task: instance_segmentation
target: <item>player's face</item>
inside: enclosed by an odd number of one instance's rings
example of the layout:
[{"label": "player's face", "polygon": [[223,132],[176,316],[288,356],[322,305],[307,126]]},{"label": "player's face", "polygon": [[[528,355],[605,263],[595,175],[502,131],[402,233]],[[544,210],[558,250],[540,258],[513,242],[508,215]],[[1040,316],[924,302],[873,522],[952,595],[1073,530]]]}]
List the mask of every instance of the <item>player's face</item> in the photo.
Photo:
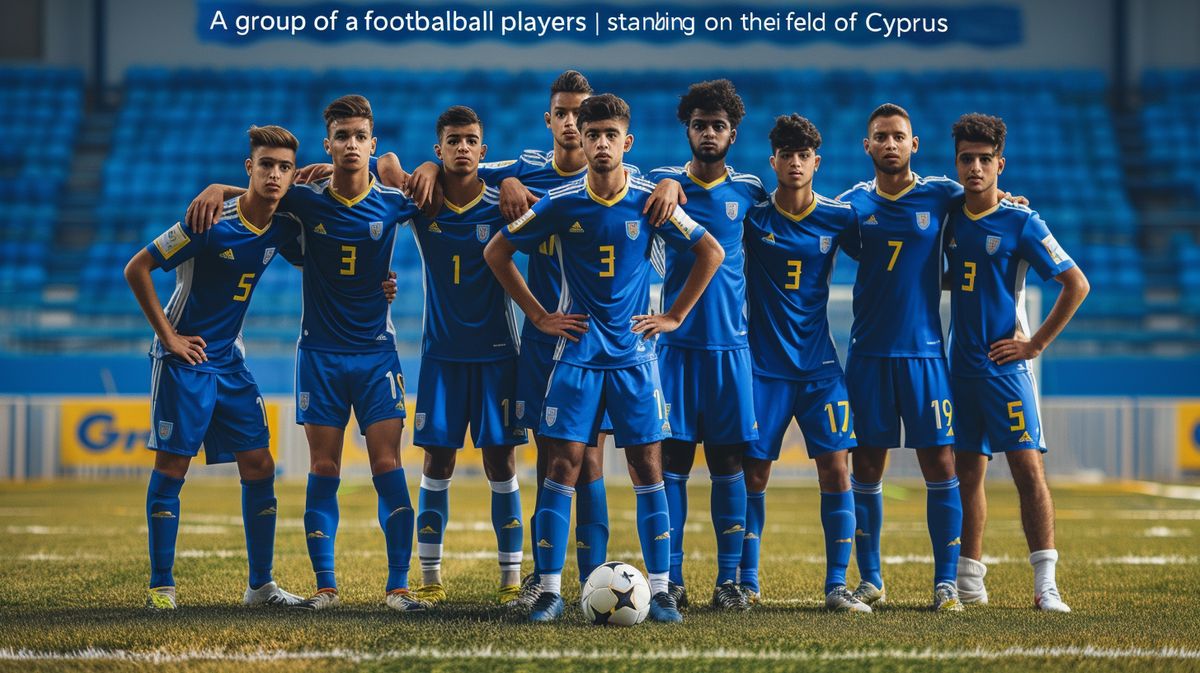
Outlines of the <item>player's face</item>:
[{"label": "player's face", "polygon": [[581,147],[582,138],[576,123],[578,111],[582,102],[589,96],[583,93],[558,92],[550,98],[550,109],[544,116],[546,127],[550,129],[555,142],[565,150],[575,150]]},{"label": "player's face", "polygon": [[582,130],[584,152],[590,172],[607,173],[622,167],[623,156],[632,146],[633,136],[628,134],[625,122],[612,119],[587,123]]},{"label": "player's face", "polygon": [[482,130],[478,123],[464,126],[448,126],[443,129],[439,144],[434,147],[436,156],[443,162],[444,169],[448,174],[469,175],[476,171],[481,160],[486,155],[486,146],[482,142]]},{"label": "player's face", "polygon": [[246,171],[250,178],[250,191],[261,198],[274,202],[279,201],[291,185],[295,176],[295,151],[285,148],[264,147],[255,149],[245,163]]},{"label": "player's face", "polygon": [[790,190],[798,190],[811,186],[814,175],[819,166],[820,158],[812,148],[794,149],[781,149],[775,151],[770,160],[771,166],[775,171],[779,187]]},{"label": "player's face", "polygon": [[324,142],[325,151],[331,156],[335,167],[353,171],[362,170],[368,167],[369,157],[375,153],[376,140],[372,135],[372,126],[370,120],[360,117],[351,117],[334,121],[329,127],[328,136]]},{"label": "player's face", "polygon": [[727,113],[723,110],[718,112],[704,111],[696,108],[689,119],[687,134],[693,157],[700,162],[713,163],[724,160],[731,146],[736,139],[736,130],[732,126]]},{"label": "player's face", "polygon": [[1005,161],[1003,157],[997,156],[995,146],[985,142],[962,141],[957,144],[956,163],[957,173],[959,181],[967,192],[985,194],[995,190],[999,174],[1003,171]]},{"label": "player's face", "polygon": [[900,116],[885,116],[874,119],[870,124],[867,137],[864,141],[864,149],[870,155],[877,170],[888,175],[897,175],[909,172],[911,156],[918,149],[918,138],[912,135],[911,125],[908,120]]}]

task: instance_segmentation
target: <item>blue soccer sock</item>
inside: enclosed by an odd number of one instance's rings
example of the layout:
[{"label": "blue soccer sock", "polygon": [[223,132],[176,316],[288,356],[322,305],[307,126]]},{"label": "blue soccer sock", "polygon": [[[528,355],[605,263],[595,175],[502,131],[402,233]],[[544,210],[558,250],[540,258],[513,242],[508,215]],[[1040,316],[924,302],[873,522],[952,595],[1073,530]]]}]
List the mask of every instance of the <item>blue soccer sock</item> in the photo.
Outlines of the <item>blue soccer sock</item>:
[{"label": "blue soccer sock", "polygon": [[304,519],[307,547],[315,576],[318,589],[337,589],[334,567],[334,553],[336,533],[339,521],[339,512],[337,494],[340,483],[340,477],[328,477],[310,473],[308,479]]},{"label": "blue soccer sock", "polygon": [[251,589],[256,589],[272,580],[272,568],[277,515],[277,502],[274,491],[274,475],[264,479],[256,480],[242,480],[242,513],[246,543],[249,570],[248,583]]},{"label": "blue soccer sock", "polygon": [[666,591],[668,586],[671,552],[671,533],[667,499],[664,482],[659,482],[654,484],[639,486],[635,485],[637,526],[641,548],[652,595]]},{"label": "blue soccer sock", "polygon": [[543,481],[544,486],[540,504],[534,518],[540,535],[534,548],[535,570],[542,582],[544,591],[553,591],[554,585],[559,582],[565,561],[569,534],[572,498],[575,492],[573,487],[562,485],[548,478]]},{"label": "blue soccer sock", "polygon": [[582,584],[594,570],[606,561],[609,534],[609,520],[605,485],[603,476],[591,482],[577,487],[576,492],[576,524],[575,528],[577,561],[579,568],[579,577]]},{"label": "blue soccer sock", "polygon": [[883,514],[882,481],[871,483],[858,482],[852,475],[851,480],[854,501],[855,525],[855,554],[861,580],[869,582],[878,588],[884,587],[881,575],[880,542]]},{"label": "blue soccer sock", "polygon": [[408,575],[410,570],[413,538],[414,516],[404,470],[399,468],[374,476],[373,482],[378,495],[378,518],[385,537],[388,565],[388,577],[385,590],[390,591],[408,587]]},{"label": "blue soccer sock", "polygon": [[690,475],[663,471],[663,475],[670,523],[670,549],[669,582],[683,586],[684,582],[682,571],[684,555],[683,549],[684,529],[688,513],[687,483]]},{"label": "blue soccer sock", "polygon": [[953,477],[948,480],[940,482],[926,482],[927,490],[927,520],[934,558],[934,584],[946,582],[955,584],[957,576],[957,566],[961,548],[962,512],[958,477]]},{"label": "blue soccer sock", "polygon": [[440,584],[444,529],[448,522],[449,512],[448,490],[451,479],[436,479],[422,475],[419,492],[418,514],[416,519],[418,556],[421,564],[423,584]]},{"label": "blue soccer sock", "polygon": [[734,474],[721,476],[715,475],[711,477],[712,486],[710,507],[717,543],[717,561],[718,571],[716,582],[718,586],[727,581],[735,581],[742,555],[746,528],[747,508],[747,494],[743,471]]},{"label": "blue soccer sock", "polygon": [[519,584],[521,565],[523,558],[523,528],[519,486],[515,475],[506,481],[489,481],[492,492],[491,505],[491,513],[493,526],[497,539],[501,586],[511,586]]},{"label": "blue soccer sock", "polygon": [[855,500],[851,490],[841,492],[831,493],[822,492],[820,497],[821,503],[820,509],[825,541],[826,563],[825,593],[828,594],[834,587],[846,585],[846,575],[853,543],[855,528]]},{"label": "blue soccer sock", "polygon": [[746,527],[739,566],[738,583],[744,585],[756,592],[760,590],[759,579],[759,563],[761,543],[765,520],[765,491],[761,492],[747,492],[746,513]]},{"label": "blue soccer sock", "polygon": [[529,534],[531,546],[531,555],[535,552],[537,548],[538,537],[535,523],[536,521],[536,512],[540,509],[542,502],[543,485],[539,482],[536,487],[535,492],[535,496],[534,513],[531,517],[528,523]]},{"label": "blue soccer sock", "polygon": [[184,483],[184,479],[175,479],[154,469],[151,473],[147,490],[146,505],[150,562],[151,569],[150,588],[174,586],[173,567],[179,523],[180,509],[179,493]]}]

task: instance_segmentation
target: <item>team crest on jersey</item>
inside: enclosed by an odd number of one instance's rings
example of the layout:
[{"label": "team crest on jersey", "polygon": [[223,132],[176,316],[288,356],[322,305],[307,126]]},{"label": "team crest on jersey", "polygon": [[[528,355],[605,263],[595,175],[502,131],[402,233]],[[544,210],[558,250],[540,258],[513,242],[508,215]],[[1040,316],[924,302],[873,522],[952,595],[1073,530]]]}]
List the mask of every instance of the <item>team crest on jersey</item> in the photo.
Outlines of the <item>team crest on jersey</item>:
[{"label": "team crest on jersey", "polygon": [[416,430],[421,430],[424,428],[426,420],[426,413],[416,413],[414,420],[414,426]]},{"label": "team crest on jersey", "polygon": [[514,412],[517,419],[523,419],[525,411],[525,400],[516,400],[514,408]]},{"label": "team crest on jersey", "polygon": [[383,221],[374,221],[369,224],[369,231],[370,235],[373,240],[379,240],[383,232]]},{"label": "team crest on jersey", "polygon": [[157,430],[159,439],[166,440],[170,438],[173,432],[173,422],[165,421],[159,421]]},{"label": "team crest on jersey", "polygon": [[490,239],[490,225],[476,225],[476,235],[478,242],[485,243]]},{"label": "team crest on jersey", "polygon": [[557,407],[546,407],[545,414],[545,419],[548,426],[553,426],[557,419],[557,415],[558,411]]},{"label": "team crest on jersey", "polygon": [[738,215],[739,205],[736,201],[727,201],[725,204],[725,212],[729,219],[736,220]]},{"label": "team crest on jersey", "polygon": [[832,236],[821,236],[819,241],[820,251],[823,255],[824,254],[828,253],[832,246]]},{"label": "team crest on jersey", "polygon": [[999,236],[992,236],[990,235],[986,237],[985,245],[985,249],[988,255],[994,255],[1000,247],[1001,239]]},{"label": "team crest on jersey", "polygon": [[916,212],[916,223],[919,229],[925,230],[929,227],[931,220],[931,215],[928,211]]},{"label": "team crest on jersey", "polygon": [[270,262],[274,255],[276,251],[276,247],[271,247],[264,250],[263,261],[264,266]]},{"label": "team crest on jersey", "polygon": [[299,403],[300,409],[305,411],[309,408],[310,400],[310,393],[306,392],[301,392],[299,395]]},{"label": "team crest on jersey", "polygon": [[640,222],[636,220],[626,221],[626,234],[631,240],[635,240],[638,238],[640,231]]}]

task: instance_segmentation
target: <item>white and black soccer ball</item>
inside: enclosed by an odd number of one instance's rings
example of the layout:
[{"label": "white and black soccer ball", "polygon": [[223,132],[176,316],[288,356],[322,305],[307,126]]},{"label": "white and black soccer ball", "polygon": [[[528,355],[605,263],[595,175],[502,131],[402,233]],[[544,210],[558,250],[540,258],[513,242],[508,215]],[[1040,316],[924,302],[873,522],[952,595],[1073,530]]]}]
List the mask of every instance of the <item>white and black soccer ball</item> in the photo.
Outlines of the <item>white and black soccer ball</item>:
[{"label": "white and black soccer ball", "polygon": [[585,618],[590,622],[597,625],[633,626],[643,621],[648,614],[651,595],[647,580],[637,568],[622,562],[606,562],[592,571],[582,589],[581,605]]}]

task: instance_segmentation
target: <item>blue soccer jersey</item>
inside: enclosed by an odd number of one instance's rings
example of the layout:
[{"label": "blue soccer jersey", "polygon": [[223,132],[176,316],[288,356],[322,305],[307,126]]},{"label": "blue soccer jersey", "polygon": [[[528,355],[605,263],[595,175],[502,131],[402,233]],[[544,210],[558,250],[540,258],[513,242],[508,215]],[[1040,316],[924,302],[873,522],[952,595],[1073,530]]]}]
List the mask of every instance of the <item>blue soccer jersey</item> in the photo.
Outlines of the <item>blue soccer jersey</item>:
[{"label": "blue soccer jersey", "polygon": [[[479,165],[479,175],[487,184],[499,187],[504,179],[511,177],[516,178],[536,197],[544,197],[549,190],[579,179],[586,174],[586,166],[572,172],[562,171],[555,162],[553,153],[531,149],[524,151],[519,159],[486,163]],[[557,307],[561,291],[561,270],[558,262],[556,237],[551,237],[529,252],[529,259],[526,273],[528,286],[535,297],[546,310],[553,311]],[[527,320],[521,332],[521,338],[540,342],[555,343],[557,339],[538,330]],[[624,164],[625,169],[632,175],[636,176],[640,173],[635,166]]]},{"label": "blue soccer jersey", "polygon": [[276,214],[268,227],[261,229],[244,218],[237,198],[226,201],[221,220],[204,234],[194,234],[178,223],[155,239],[146,249],[164,270],[176,270],[176,287],[164,311],[179,334],[204,338],[207,361],[192,365],[168,353],[156,336],[151,347],[151,356],[177,366],[212,372],[230,372],[244,369],[244,353],[241,341],[241,331],[252,293],[267,267],[277,254],[282,254],[299,263],[299,225],[290,215]]},{"label": "blue soccer jersey", "polygon": [[1032,267],[1045,281],[1075,266],[1074,262],[1056,241],[1046,224],[1036,212],[1024,206],[1003,201],[981,214],[971,214],[963,204],[951,213],[947,233],[947,249],[952,286],[952,311],[950,364],[952,375],[970,377],[993,377],[1028,371],[1028,364],[1024,359],[998,366],[988,358],[991,343],[1018,335],[1033,336],[1026,313],[1024,297],[1026,274]]},{"label": "blue soccer jersey", "polygon": [[653,344],[631,331],[634,315],[649,313],[649,287],[653,268],[650,260],[655,237],[661,237],[668,245],[679,250],[691,249],[703,236],[706,231],[678,208],[667,223],[656,230],[648,226],[642,211],[654,185],[640,178],[628,176],[626,186],[610,200],[599,198],[590,189],[585,178],[553,190],[524,215],[504,229],[504,234],[520,250],[528,253],[550,237],[558,237],[557,253],[563,269],[564,286],[558,307],[566,313],[581,313],[589,316],[589,329],[576,344],[560,337],[554,359],[581,367],[605,369],[631,367],[655,358]]},{"label": "blue soccer jersey", "polygon": [[[744,310],[746,296],[745,259],[742,242],[743,234],[742,221],[753,205],[769,198],[760,180],[755,176],[728,169],[725,175],[710,183],[704,183],[693,176],[686,166],[655,169],[648,176],[649,182],[657,183],[668,178],[679,181],[687,198],[687,213],[710,233],[726,251],[724,260],[695,307],[676,331],[661,335],[659,345],[712,350],[731,350],[747,346],[747,323]],[[665,267],[662,306],[669,307],[679,295],[692,268],[694,257],[663,246],[663,259]]]},{"label": "blue soccer jersey", "polygon": [[507,224],[500,213],[498,192],[486,186],[472,202],[459,206],[446,201],[434,221],[421,214],[413,220],[413,231],[423,264],[425,298],[422,356],[453,361],[491,361],[516,356],[518,347],[515,319],[510,300],[483,258],[483,250],[492,237]]},{"label": "blue soccer jersey", "polygon": [[962,193],[962,185],[943,177],[920,177],[914,175],[914,182],[896,195],[880,192],[874,180],[859,184],[837,198],[854,206],[858,220],[857,225],[846,232],[844,247],[859,263],[853,294],[853,320],[849,353],[860,356],[935,358],[944,357],[942,328],[939,307],[943,266],[942,246],[945,220]]},{"label": "blue soccer jersey", "polygon": [[342,353],[359,353],[395,351],[395,339],[389,304],[379,285],[388,278],[397,227],[419,213],[415,204],[399,190],[383,186],[372,178],[370,186],[361,194],[350,197],[338,194],[332,188],[330,180],[294,187],[284,196],[279,210],[294,214],[302,223],[304,255],[302,331],[298,346],[305,349]]},{"label": "blue soccer jersey", "polygon": [[773,194],[769,201],[756,205],[745,218],[746,274],[749,291],[750,346],[756,375],[802,381],[822,379],[842,374],[827,315],[830,282],[841,235],[856,224],[854,208],[846,204],[815,194],[811,205],[799,215],[788,214],[775,204]]}]

